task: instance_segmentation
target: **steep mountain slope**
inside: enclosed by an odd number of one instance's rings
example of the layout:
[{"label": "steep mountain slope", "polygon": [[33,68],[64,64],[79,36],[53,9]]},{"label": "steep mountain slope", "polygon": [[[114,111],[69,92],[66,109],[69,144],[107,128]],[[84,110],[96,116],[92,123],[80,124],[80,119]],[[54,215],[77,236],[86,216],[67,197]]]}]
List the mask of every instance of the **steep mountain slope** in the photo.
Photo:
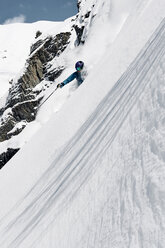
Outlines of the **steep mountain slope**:
[{"label": "steep mountain slope", "polygon": [[[109,1],[93,1],[78,1],[79,13],[74,17],[69,19],[62,23],[51,24],[53,28],[42,34],[35,42],[30,49],[30,55],[26,61],[25,67],[21,71],[14,79],[10,80],[12,84],[10,89],[8,95],[1,99],[0,107],[0,148],[1,152],[0,157],[0,168],[27,142],[28,137],[20,142],[20,134],[30,122],[36,118],[37,111],[42,98],[50,92],[47,90],[55,79],[61,80],[60,76],[62,73],[62,79],[73,70],[74,63],[72,62],[80,59],[84,60],[89,72],[90,72],[100,59],[109,44],[113,43],[120,30],[125,22],[132,13],[138,11],[142,4],[140,0],[134,12],[133,7],[134,1],[126,0],[127,7],[118,1],[112,2],[110,5]],[[26,46],[34,37],[34,27],[40,24],[27,25],[29,37],[25,40],[26,35],[22,41],[26,40]],[[88,45],[83,48],[80,45],[84,44],[86,40]],[[20,42],[19,38],[17,42],[14,43],[17,47]],[[29,48],[28,45],[24,52],[25,55]],[[10,33],[10,31],[13,26],[11,28],[7,28],[7,33]],[[9,40],[8,44],[13,44],[12,40]],[[23,30],[23,24],[21,24],[20,29]],[[24,43],[23,41],[20,46],[23,47]],[[43,27],[47,24],[42,22]],[[2,28],[6,33],[6,30],[3,26]],[[143,2],[143,6],[148,1]],[[90,50],[90,54],[86,51]],[[10,58],[15,59],[15,56]],[[15,24],[15,30],[17,27]],[[33,34],[33,37],[29,34]]]},{"label": "steep mountain slope", "polygon": [[[38,131],[4,168],[0,174],[0,196],[4,205],[0,210],[0,247],[12,247],[97,247],[118,247],[164,247],[165,218],[165,175],[164,166],[165,162],[164,127],[165,108],[164,102],[165,54],[164,42],[165,38],[165,22],[163,18],[164,1],[159,0],[158,2],[152,1],[145,5],[138,7],[134,11],[135,15],[128,16],[127,20],[121,18],[121,23],[115,21],[112,40],[101,43],[105,46],[102,54],[91,69],[89,75],[83,84],[67,99],[70,86],[58,91],[39,111],[36,121],[31,124],[33,128],[37,127]],[[77,50],[90,61],[91,44],[95,45],[95,51],[98,44],[90,41],[94,40],[98,31],[95,25],[93,34],[89,35],[84,46]],[[65,97],[65,104],[59,108],[59,104]],[[27,128],[22,131],[22,135],[26,134]]]}]

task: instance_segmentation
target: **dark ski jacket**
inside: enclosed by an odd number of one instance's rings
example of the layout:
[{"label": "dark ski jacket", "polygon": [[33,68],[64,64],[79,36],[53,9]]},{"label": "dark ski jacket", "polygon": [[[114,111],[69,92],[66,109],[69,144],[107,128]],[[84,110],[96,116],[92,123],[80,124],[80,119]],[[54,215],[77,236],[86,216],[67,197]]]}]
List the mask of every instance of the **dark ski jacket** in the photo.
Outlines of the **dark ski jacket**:
[{"label": "dark ski jacket", "polygon": [[77,79],[78,86],[81,85],[84,80],[82,73],[82,71],[76,71],[70,75],[67,79],[62,82],[63,86],[62,84],[62,87],[75,79]]}]

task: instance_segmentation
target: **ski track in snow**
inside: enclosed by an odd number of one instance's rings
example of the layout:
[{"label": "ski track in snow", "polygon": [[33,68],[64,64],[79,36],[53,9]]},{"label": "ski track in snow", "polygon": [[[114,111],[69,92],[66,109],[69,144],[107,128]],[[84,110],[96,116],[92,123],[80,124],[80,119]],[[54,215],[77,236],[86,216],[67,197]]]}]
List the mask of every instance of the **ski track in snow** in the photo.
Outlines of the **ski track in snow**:
[{"label": "ski track in snow", "polygon": [[129,247],[133,248],[140,247],[148,248],[165,247],[165,140],[165,48],[164,44],[165,36],[165,21],[164,19],[149,41],[134,61],[99,105],[94,112],[73,138],[58,155],[51,166],[27,195],[0,223],[0,247],[22,248],[33,247],[87,248],[91,247],[100,248],[125,248]]}]

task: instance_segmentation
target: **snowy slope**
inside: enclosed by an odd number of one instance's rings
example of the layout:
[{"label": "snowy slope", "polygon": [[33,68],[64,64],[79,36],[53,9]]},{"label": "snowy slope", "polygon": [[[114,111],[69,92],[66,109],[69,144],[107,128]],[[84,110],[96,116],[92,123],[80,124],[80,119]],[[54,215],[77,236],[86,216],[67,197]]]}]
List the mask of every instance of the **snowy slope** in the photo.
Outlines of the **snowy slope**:
[{"label": "snowy slope", "polygon": [[[52,115],[41,125],[42,119],[45,114],[45,107],[41,108],[37,121],[31,125],[40,125],[37,133],[7,165],[0,174],[0,196],[4,206],[0,210],[1,221],[0,226],[0,247],[12,247],[93,247],[97,248],[122,247],[164,247],[165,219],[165,173],[164,169],[165,161],[164,127],[165,117],[164,95],[165,83],[165,49],[164,45],[165,35],[164,6],[164,1],[150,1],[149,3],[135,10],[136,15],[128,17],[122,25],[113,26],[117,32],[114,36],[115,42],[106,43],[106,54],[96,64],[92,69],[87,79],[80,88],[76,90],[61,108],[52,107]],[[59,103],[61,98],[67,95],[69,86],[55,93],[55,95],[45,106]],[[82,50],[82,54],[89,54],[91,34],[89,41]]]}]

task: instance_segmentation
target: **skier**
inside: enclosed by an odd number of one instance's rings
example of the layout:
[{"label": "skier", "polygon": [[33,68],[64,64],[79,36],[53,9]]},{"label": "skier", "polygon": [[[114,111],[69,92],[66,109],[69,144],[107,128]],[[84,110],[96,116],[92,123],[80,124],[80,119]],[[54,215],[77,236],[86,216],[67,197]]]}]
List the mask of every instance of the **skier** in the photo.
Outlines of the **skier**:
[{"label": "skier", "polygon": [[80,86],[84,80],[87,74],[85,70],[83,70],[84,66],[84,62],[80,61],[78,61],[75,65],[75,69],[77,70],[73,73],[65,80],[61,83],[57,85],[57,88],[61,88],[67,84],[75,79],[77,79],[77,83],[79,87]]}]

